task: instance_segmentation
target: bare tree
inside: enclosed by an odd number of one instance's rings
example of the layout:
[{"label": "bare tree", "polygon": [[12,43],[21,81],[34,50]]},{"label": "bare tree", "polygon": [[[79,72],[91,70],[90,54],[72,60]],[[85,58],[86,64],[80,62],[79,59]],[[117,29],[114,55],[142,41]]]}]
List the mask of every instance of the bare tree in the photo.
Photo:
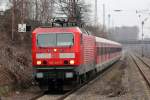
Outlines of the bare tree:
[{"label": "bare tree", "polygon": [[102,25],[95,25],[97,26],[91,25],[87,25],[86,24],[85,29],[89,31],[94,35],[100,37],[107,38],[107,37],[106,34],[107,36],[106,32],[104,32]]},{"label": "bare tree", "polygon": [[6,25],[4,26],[8,27],[11,21],[12,26],[6,29],[12,29],[12,30],[8,32],[10,33],[11,31],[12,35],[11,33],[12,41],[17,34],[20,38],[21,37],[28,34],[21,34],[17,32],[17,25],[20,23],[26,23],[32,25],[36,27],[40,24],[46,24],[51,18],[56,17],[57,17],[58,13],[60,15],[66,16],[70,19],[68,20],[76,20],[78,23],[79,24],[87,22],[89,22],[90,18],[90,13],[89,15],[90,9],[89,5],[85,4],[84,1],[80,0],[9,0],[10,6],[10,8],[8,12],[11,13],[12,16],[7,16],[6,22],[8,22],[4,24]]},{"label": "bare tree", "polygon": [[52,18],[53,9],[53,5],[54,1],[53,3],[54,0],[41,0],[41,14],[40,18],[43,23],[45,23],[51,18]]},{"label": "bare tree", "polygon": [[[90,12],[90,6],[86,4],[85,3],[83,0],[58,0],[57,4],[58,4],[60,8],[59,10],[61,15],[63,13],[65,15],[70,19],[72,20],[73,17],[74,19],[75,20],[76,20],[78,24],[84,23],[88,21],[90,18],[90,14],[89,14]],[[89,16],[84,17],[84,15],[88,15]]]}]

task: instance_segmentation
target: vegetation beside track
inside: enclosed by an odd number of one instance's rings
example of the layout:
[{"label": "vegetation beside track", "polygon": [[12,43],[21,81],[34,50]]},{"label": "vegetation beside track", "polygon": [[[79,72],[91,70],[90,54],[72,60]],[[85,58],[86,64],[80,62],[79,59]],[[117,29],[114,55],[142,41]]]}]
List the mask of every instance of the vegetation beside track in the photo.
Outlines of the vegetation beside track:
[{"label": "vegetation beside track", "polygon": [[0,33],[1,34],[0,41],[0,77],[0,95],[3,95],[9,92],[9,91],[19,89],[19,90],[30,86],[32,82],[32,74],[31,57],[31,44],[20,43],[16,43],[12,41],[9,41],[9,37],[6,36],[8,35],[4,33]]}]

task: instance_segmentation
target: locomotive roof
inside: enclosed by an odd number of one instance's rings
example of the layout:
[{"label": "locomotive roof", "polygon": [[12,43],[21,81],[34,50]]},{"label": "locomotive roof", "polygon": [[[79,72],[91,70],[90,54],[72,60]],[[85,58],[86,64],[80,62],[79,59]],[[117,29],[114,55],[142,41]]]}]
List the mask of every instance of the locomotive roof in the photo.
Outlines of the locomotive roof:
[{"label": "locomotive roof", "polygon": [[64,32],[81,32],[80,28],[78,27],[50,27],[52,28],[48,27],[38,27],[40,28],[36,28],[33,32],[34,33],[42,33],[55,32],[61,32],[59,31]]}]

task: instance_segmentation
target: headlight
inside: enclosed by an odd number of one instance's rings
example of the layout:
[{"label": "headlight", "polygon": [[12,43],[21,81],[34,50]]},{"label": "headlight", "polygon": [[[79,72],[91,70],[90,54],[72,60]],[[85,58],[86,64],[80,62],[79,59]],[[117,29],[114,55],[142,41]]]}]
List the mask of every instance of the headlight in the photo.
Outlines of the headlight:
[{"label": "headlight", "polygon": [[51,54],[49,53],[37,53],[36,56],[37,59],[46,58],[51,58]]},{"label": "headlight", "polygon": [[70,60],[70,64],[72,65],[76,63],[75,62],[74,60]]},{"label": "headlight", "polygon": [[75,58],[75,53],[60,53],[59,56],[61,58]]},{"label": "headlight", "polygon": [[41,65],[43,63],[41,61],[37,61],[37,65]]}]

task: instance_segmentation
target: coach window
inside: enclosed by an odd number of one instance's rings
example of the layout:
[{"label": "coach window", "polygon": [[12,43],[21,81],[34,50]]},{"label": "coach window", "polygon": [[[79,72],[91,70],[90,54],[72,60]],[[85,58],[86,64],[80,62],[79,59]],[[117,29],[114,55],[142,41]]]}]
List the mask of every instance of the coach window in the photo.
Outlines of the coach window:
[{"label": "coach window", "polygon": [[102,55],[102,47],[99,47],[100,51],[100,55]]},{"label": "coach window", "polygon": [[113,53],[115,53],[115,46],[113,49]]},{"label": "coach window", "polygon": [[98,56],[99,56],[101,52],[100,51],[100,47],[97,47],[97,52]]},{"label": "coach window", "polygon": [[103,53],[105,56],[106,52],[106,47],[104,47],[104,51]]},{"label": "coach window", "polygon": [[98,46],[99,50],[99,55],[101,55],[101,51],[102,51],[100,46],[99,48]]},{"label": "coach window", "polygon": [[101,55],[103,55],[103,44],[101,44]]},{"label": "coach window", "polygon": [[103,47],[103,55],[105,55],[105,47]]},{"label": "coach window", "polygon": [[103,56],[105,53],[105,47],[103,47]]},{"label": "coach window", "polygon": [[105,47],[103,47],[103,56],[105,53]]},{"label": "coach window", "polygon": [[112,53],[112,48],[110,46],[110,53]]},{"label": "coach window", "polygon": [[108,47],[106,47],[106,54],[108,54]]},{"label": "coach window", "polygon": [[103,55],[103,47],[101,47],[101,55]]},{"label": "coach window", "polygon": [[112,53],[114,53],[114,47],[112,47]]}]

